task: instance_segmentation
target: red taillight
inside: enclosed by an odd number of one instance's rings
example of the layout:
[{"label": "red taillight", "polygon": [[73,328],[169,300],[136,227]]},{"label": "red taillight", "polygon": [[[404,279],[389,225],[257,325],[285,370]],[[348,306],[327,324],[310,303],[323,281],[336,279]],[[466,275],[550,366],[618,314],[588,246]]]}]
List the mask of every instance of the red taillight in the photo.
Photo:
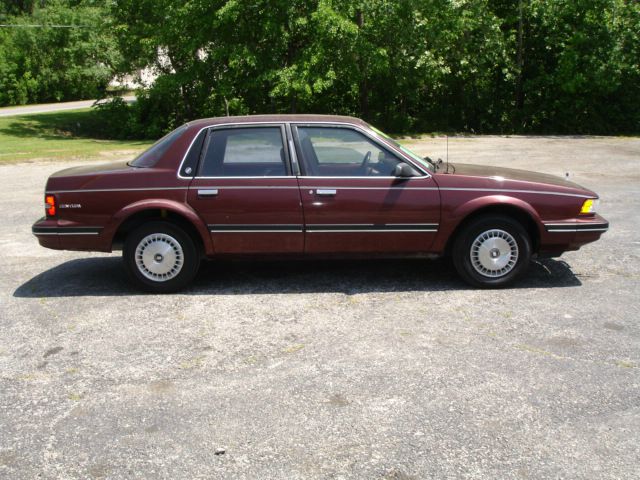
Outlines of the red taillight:
[{"label": "red taillight", "polygon": [[55,196],[51,195],[46,195],[45,198],[45,208],[47,216],[52,217],[56,216],[56,203]]}]

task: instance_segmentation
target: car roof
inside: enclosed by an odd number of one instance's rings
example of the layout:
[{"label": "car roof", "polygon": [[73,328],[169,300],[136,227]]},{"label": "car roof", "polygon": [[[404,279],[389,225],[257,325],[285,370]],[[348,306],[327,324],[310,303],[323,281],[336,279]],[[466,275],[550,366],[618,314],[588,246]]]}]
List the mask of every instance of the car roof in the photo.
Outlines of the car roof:
[{"label": "car roof", "polygon": [[298,123],[311,122],[346,123],[364,126],[369,125],[362,120],[354,117],[346,116],[329,115],[307,114],[278,114],[276,115],[254,115],[240,116],[218,117],[200,119],[189,122],[187,125],[192,126],[203,127],[213,125],[262,122],[266,123],[275,122],[273,123],[284,122],[300,122]]}]

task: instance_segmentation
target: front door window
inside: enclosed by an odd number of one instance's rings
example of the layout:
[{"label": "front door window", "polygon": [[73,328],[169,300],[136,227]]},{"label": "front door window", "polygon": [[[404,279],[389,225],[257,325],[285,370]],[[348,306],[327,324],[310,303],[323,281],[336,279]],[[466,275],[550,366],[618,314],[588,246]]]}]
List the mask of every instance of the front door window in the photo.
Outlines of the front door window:
[{"label": "front door window", "polygon": [[298,127],[297,130],[299,143],[304,157],[307,176],[325,176],[329,177],[356,176],[391,177],[400,160],[396,156],[373,142],[364,135],[354,130],[345,128],[313,127]]}]

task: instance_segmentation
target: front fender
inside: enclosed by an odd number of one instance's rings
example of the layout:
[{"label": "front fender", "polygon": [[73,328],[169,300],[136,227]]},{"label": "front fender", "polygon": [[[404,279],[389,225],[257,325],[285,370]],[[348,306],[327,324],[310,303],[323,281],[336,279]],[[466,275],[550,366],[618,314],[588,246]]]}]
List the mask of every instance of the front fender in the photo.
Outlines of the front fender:
[{"label": "front fender", "polygon": [[451,236],[462,222],[471,215],[482,210],[500,207],[507,207],[518,210],[528,215],[535,222],[540,236],[544,233],[544,227],[536,210],[528,203],[521,199],[505,195],[489,195],[473,198],[454,207],[450,210],[446,211],[446,203],[443,201],[443,209],[441,223],[439,231],[433,247],[434,251],[439,252],[444,251],[447,243]]},{"label": "front fender", "polygon": [[110,238],[112,243],[116,233],[124,221],[130,218],[137,213],[147,210],[154,210],[159,209],[168,211],[181,216],[191,223],[198,232],[203,242],[205,249],[205,253],[210,254],[213,252],[213,246],[209,232],[205,224],[195,211],[189,206],[181,202],[165,199],[145,199],[128,205],[123,208],[113,215],[110,222],[105,228],[104,233],[105,237]]}]

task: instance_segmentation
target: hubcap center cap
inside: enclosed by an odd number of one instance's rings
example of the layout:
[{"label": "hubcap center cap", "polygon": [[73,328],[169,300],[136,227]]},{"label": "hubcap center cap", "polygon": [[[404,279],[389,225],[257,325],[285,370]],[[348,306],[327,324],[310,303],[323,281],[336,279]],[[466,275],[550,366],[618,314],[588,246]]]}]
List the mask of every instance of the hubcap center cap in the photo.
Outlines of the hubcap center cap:
[{"label": "hubcap center cap", "polygon": [[176,239],[165,233],[153,233],[143,238],[139,243],[136,249],[135,255],[137,267],[142,275],[151,280],[161,282],[170,280],[179,274],[184,264],[184,253],[182,247]]},{"label": "hubcap center cap", "polygon": [[472,243],[470,251],[470,258],[473,268],[480,274],[486,277],[494,278],[498,278],[507,274],[516,266],[519,254],[517,242],[511,234],[506,231],[499,229],[492,229],[484,232],[480,233]]}]

